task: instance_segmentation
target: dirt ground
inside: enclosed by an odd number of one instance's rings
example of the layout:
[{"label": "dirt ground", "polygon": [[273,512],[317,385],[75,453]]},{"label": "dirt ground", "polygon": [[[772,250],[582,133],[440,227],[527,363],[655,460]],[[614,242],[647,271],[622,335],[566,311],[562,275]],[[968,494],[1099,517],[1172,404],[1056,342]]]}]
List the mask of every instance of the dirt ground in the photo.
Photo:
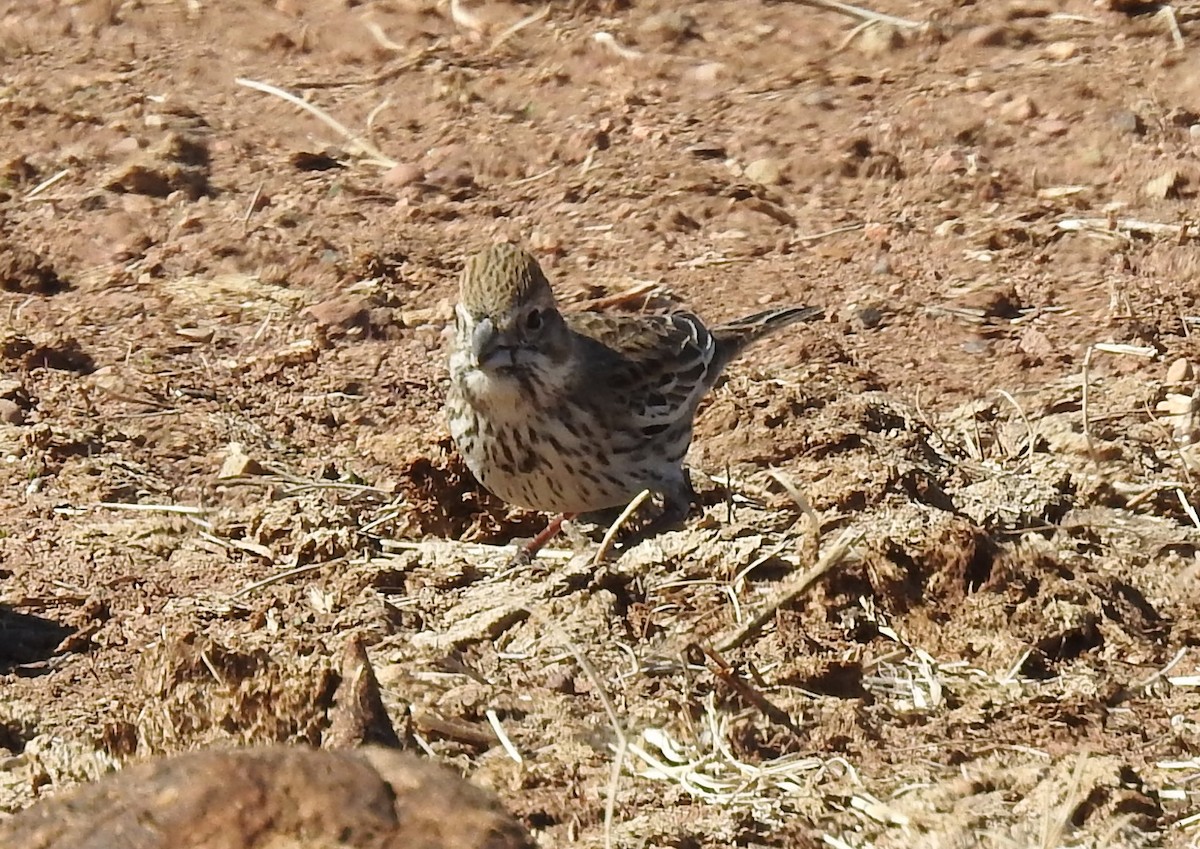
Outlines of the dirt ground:
[{"label": "dirt ground", "polygon": [[[428,0],[91,0],[0,3],[0,617],[0,810],[12,812],[120,764],[200,747],[271,742],[328,743],[333,695],[348,642],[363,640],[400,738],[494,791],[543,846],[796,847],[1200,846],[1200,388],[1200,251],[1194,217],[1200,183],[1200,25],[1193,5],[1083,0],[870,0],[870,9],[903,19],[872,23],[800,2],[622,0],[436,3]],[[441,416],[450,311],[463,256],[501,237],[523,241],[540,257],[567,308],[616,295],[626,310],[683,305],[714,321],[790,302],[824,306],[828,316],[751,350],[702,408],[690,464],[705,504],[681,530],[618,548],[595,566],[596,535],[569,534],[533,566],[509,569],[508,543],[535,534],[546,518],[508,510],[476,489],[453,454]],[[322,109],[341,129],[246,81],[275,86]]]}]

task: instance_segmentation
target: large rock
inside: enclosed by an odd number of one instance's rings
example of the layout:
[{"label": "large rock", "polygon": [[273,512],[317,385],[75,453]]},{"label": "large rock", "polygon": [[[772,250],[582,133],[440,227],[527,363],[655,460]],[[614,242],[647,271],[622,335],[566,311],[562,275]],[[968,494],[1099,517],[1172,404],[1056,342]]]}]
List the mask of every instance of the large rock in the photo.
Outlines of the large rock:
[{"label": "large rock", "polygon": [[531,838],[490,793],[476,787],[446,769],[400,752],[378,748],[336,752],[281,746],[188,753],[132,766],[101,781],[55,795],[0,824],[0,845],[33,849],[286,849],[535,849]]}]

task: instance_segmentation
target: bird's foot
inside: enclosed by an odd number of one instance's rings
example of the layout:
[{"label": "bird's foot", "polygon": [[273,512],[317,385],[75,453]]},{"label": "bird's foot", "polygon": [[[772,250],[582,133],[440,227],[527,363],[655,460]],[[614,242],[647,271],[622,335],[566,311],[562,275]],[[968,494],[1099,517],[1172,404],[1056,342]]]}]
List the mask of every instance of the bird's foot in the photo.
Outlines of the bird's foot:
[{"label": "bird's foot", "polygon": [[532,564],[538,553],[552,540],[558,535],[565,520],[572,518],[574,514],[561,514],[549,523],[545,529],[532,539],[520,546],[508,563],[508,569],[527,567]]}]

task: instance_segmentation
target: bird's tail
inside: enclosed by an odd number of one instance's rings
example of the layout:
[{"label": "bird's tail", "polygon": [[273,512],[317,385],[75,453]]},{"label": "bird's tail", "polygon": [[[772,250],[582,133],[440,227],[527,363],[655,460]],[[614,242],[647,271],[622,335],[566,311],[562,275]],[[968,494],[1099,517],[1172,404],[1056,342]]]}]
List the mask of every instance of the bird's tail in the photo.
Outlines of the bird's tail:
[{"label": "bird's tail", "polygon": [[730,348],[735,353],[751,343],[771,333],[798,322],[816,320],[824,315],[823,309],[818,307],[790,307],[764,311],[715,326],[711,331],[719,346]]},{"label": "bird's tail", "polygon": [[750,344],[771,333],[798,322],[816,320],[824,315],[823,309],[816,307],[792,307],[764,311],[715,326],[710,330],[716,344],[711,371],[713,379]]}]

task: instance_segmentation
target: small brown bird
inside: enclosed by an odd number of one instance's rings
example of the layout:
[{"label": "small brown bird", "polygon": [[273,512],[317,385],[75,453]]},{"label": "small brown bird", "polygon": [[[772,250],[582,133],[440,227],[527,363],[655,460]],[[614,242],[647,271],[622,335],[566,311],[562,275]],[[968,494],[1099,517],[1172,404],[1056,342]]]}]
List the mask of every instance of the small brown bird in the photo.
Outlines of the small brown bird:
[{"label": "small brown bird", "polygon": [[708,329],[697,317],[683,311],[665,315],[612,314],[595,312],[560,313],[549,283],[534,257],[517,246],[501,242],[468,259],[462,276],[447,402],[450,433],[473,473],[486,488],[506,502],[541,511],[575,514],[626,506],[644,488],[663,496],[664,516],[674,520],[686,515],[694,495],[682,462],[690,444],[696,407],[724,369],[749,343],[795,322],[811,320],[823,314],[819,308],[773,309]]}]

